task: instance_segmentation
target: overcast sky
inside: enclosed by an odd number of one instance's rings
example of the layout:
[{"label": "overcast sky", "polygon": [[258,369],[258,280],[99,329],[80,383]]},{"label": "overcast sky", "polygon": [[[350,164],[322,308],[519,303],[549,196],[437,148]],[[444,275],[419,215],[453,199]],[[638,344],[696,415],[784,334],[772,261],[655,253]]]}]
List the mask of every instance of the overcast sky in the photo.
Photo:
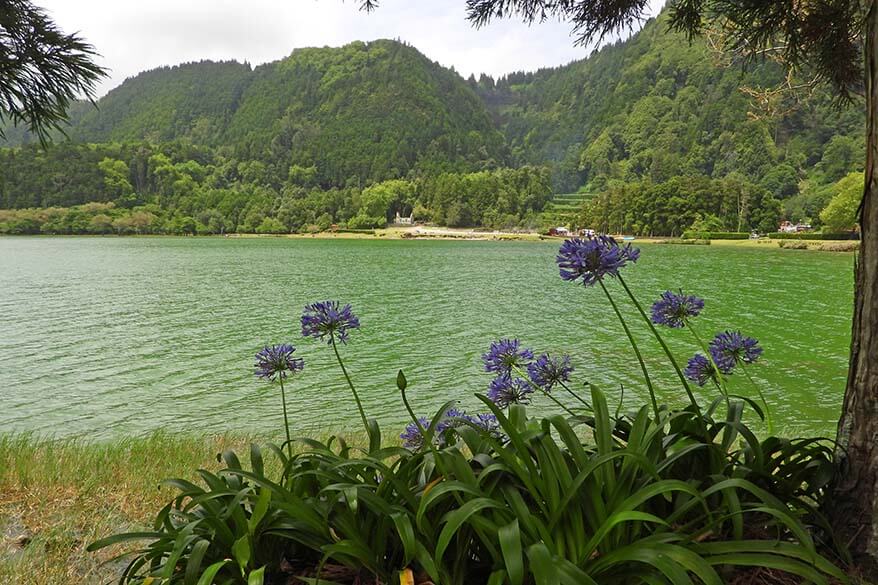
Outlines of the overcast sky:
[{"label": "overcast sky", "polygon": [[[497,21],[478,31],[465,20],[465,0],[382,0],[380,9],[370,14],[359,11],[357,0],[154,0],[146,2],[95,0],[35,0],[35,4],[46,8],[64,32],[79,31],[102,55],[99,62],[110,69],[110,77],[101,84],[99,96],[139,72],[160,66],[205,59],[246,61],[254,65],[283,58],[300,46],[339,46],[354,40],[397,38],[407,41],[433,60],[455,68],[463,77],[484,72],[496,76],[511,72],[563,64],[587,56],[591,49],[573,46],[569,24],[555,21],[529,26],[513,21]],[[656,14],[665,0],[650,0],[651,14]]]}]

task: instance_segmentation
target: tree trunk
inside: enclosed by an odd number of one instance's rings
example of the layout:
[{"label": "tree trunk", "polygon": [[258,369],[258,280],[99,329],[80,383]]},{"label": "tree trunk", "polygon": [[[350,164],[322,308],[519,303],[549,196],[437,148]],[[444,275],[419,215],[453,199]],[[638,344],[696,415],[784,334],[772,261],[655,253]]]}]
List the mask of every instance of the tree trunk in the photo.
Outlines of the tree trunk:
[{"label": "tree trunk", "polygon": [[839,536],[858,561],[878,566],[878,110],[878,0],[869,0],[865,36],[865,68],[867,116],[865,182],[860,218],[861,234],[861,247],[856,266],[855,293],[850,366],[842,413],[838,428],[838,440],[841,447],[839,460],[840,466],[830,503],[830,516]]}]

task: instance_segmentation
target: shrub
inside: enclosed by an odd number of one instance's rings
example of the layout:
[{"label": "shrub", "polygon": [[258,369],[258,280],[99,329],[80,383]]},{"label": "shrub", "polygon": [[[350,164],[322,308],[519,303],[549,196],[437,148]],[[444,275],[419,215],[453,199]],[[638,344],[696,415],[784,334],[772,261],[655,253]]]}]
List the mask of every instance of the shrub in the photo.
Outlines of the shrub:
[{"label": "shrub", "polygon": [[[818,584],[846,578],[819,550],[833,544],[831,531],[819,511],[834,470],[832,445],[818,439],[784,439],[773,436],[770,410],[749,372],[763,352],[757,341],[736,331],[724,331],[706,345],[693,326],[705,303],[695,296],[665,291],[647,315],[620,272],[639,258],[639,251],[604,237],[566,240],[557,255],[562,279],[601,290],[619,320],[642,371],[650,402],[630,414],[611,411],[604,393],[592,384],[573,384],[570,356],[538,355],[516,339],[498,339],[483,356],[485,370],[495,376],[486,395],[477,395],[487,412],[471,415],[457,410],[451,400],[430,418],[418,417],[410,403],[409,383],[401,370],[396,377],[401,401],[412,421],[402,434],[406,446],[385,446],[377,420],[368,418],[339,351],[361,325],[350,306],[328,301],[308,305],[302,317],[302,333],[331,347],[359,412],[370,445],[357,451],[337,437],[323,443],[304,438],[269,447],[281,470],[267,475],[261,449],[251,446],[249,469],[232,452],[221,455],[227,467],[216,474],[200,471],[203,487],[177,479],[165,483],[180,492],[157,516],[152,531],[117,535],[89,545],[91,550],[128,540],[148,540],[123,571],[120,583],[243,584],[288,583],[294,576],[305,583],[411,583],[413,576],[445,585],[484,583],[491,585],[620,585],[652,583],[720,585],[733,567],[771,567]],[[631,302],[678,375],[681,387],[665,397],[658,396],[630,325],[619,308],[614,292]],[[292,357],[295,349],[286,343],[257,353],[257,376],[279,382],[285,412],[284,379],[299,376],[305,363]],[[657,329],[687,330],[700,350],[682,370]],[[560,412],[544,418],[529,417],[525,404],[538,397],[553,401]],[[690,384],[714,386],[719,395],[707,405],[698,403]],[[732,378],[749,380],[759,400],[729,392]],[[748,411],[766,422],[769,436],[762,441],[743,418]],[[687,403],[668,405],[659,402],[685,395]]]},{"label": "shrub", "polygon": [[782,240],[778,242],[778,246],[782,248],[799,250],[808,249],[809,247],[808,243],[804,241],[798,241]]},{"label": "shrub", "polygon": [[711,241],[708,239],[671,239],[667,240],[660,240],[656,243],[663,243],[683,245],[711,245]]},{"label": "shrub", "polygon": [[362,213],[349,219],[346,226],[351,229],[361,229],[383,228],[387,222],[384,217],[376,216],[368,216]]},{"label": "shrub", "polygon": [[854,252],[859,250],[860,246],[859,242],[855,241],[848,242],[844,242],[824,243],[819,245],[817,249],[821,251],[840,252]]},{"label": "shrub", "polygon": [[365,229],[343,228],[339,228],[331,231],[338,233],[343,233],[360,234],[375,235],[375,229]]},{"label": "shrub", "polygon": [[258,234],[280,234],[289,233],[289,231],[283,223],[274,218],[267,217],[262,220],[259,226],[256,227],[255,232]]},{"label": "shrub", "polygon": [[684,239],[717,240],[744,240],[749,239],[750,235],[748,232],[700,232],[688,231],[683,233],[682,238]]}]

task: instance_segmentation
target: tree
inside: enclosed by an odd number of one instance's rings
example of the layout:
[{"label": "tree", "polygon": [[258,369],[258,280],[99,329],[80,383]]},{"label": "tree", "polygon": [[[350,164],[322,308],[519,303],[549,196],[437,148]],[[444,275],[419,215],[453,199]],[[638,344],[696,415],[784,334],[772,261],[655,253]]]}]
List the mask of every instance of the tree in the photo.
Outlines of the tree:
[{"label": "tree", "polygon": [[105,70],[92,61],[96,54],[92,46],[84,42],[77,34],[63,34],[42,10],[33,5],[29,0],[0,0],[0,139],[3,135],[4,123],[23,124],[45,144],[52,129],[60,130],[62,122],[66,120],[68,108],[72,100],[81,97],[93,98],[96,82],[105,75]]},{"label": "tree", "polygon": [[[852,553],[866,561],[878,562],[878,440],[878,330],[878,0],[808,0],[796,3],[779,0],[673,0],[670,11],[671,27],[693,36],[701,33],[707,17],[723,25],[733,48],[742,49],[754,59],[774,51],[791,67],[807,68],[816,79],[831,83],[841,101],[850,100],[860,89],[864,89],[866,110],[866,152],[864,188],[859,215],[862,242],[857,262],[850,365],[843,406],[837,434],[840,462],[828,513],[842,541],[851,543]],[[627,28],[644,18],[648,3],[644,0],[466,0],[469,20],[480,27],[497,18],[516,17],[532,23],[555,17],[571,22],[578,43],[585,44]],[[376,9],[379,0],[361,0],[362,9]]]},{"label": "tree", "polygon": [[820,214],[820,220],[830,232],[841,232],[852,229],[856,223],[858,209],[862,198],[861,189],[863,178],[862,173],[851,173],[833,185],[834,196],[827,206]]}]

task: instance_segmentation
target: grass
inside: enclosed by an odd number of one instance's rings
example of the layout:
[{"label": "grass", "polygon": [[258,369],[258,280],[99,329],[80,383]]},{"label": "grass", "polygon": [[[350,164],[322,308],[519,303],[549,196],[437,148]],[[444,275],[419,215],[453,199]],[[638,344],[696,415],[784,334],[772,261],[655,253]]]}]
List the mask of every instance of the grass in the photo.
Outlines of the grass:
[{"label": "grass", "polygon": [[[176,477],[195,480],[197,468],[216,470],[222,468],[215,456],[228,448],[244,454],[252,441],[264,443],[267,439],[230,434],[195,436],[159,432],[145,437],[124,439],[109,443],[96,443],[77,440],[48,441],[29,435],[0,436],[0,583],[21,585],[104,584],[117,579],[124,562],[103,564],[122,549],[116,548],[88,554],[84,549],[90,542],[116,532],[140,529],[148,525],[157,512],[175,494],[172,489],[157,486],[162,479]],[[357,445],[358,436],[349,440]]]},{"label": "grass", "polygon": [[[774,240],[764,238],[756,240],[747,239],[743,240],[710,240],[710,246],[774,250],[780,248],[792,248],[788,243],[785,247],[782,242],[800,242],[801,249],[837,252],[851,252],[857,250],[859,242],[848,240]],[[635,241],[636,245],[655,243],[665,243],[672,244],[683,242],[680,240],[669,238],[661,238],[639,237]]]}]

